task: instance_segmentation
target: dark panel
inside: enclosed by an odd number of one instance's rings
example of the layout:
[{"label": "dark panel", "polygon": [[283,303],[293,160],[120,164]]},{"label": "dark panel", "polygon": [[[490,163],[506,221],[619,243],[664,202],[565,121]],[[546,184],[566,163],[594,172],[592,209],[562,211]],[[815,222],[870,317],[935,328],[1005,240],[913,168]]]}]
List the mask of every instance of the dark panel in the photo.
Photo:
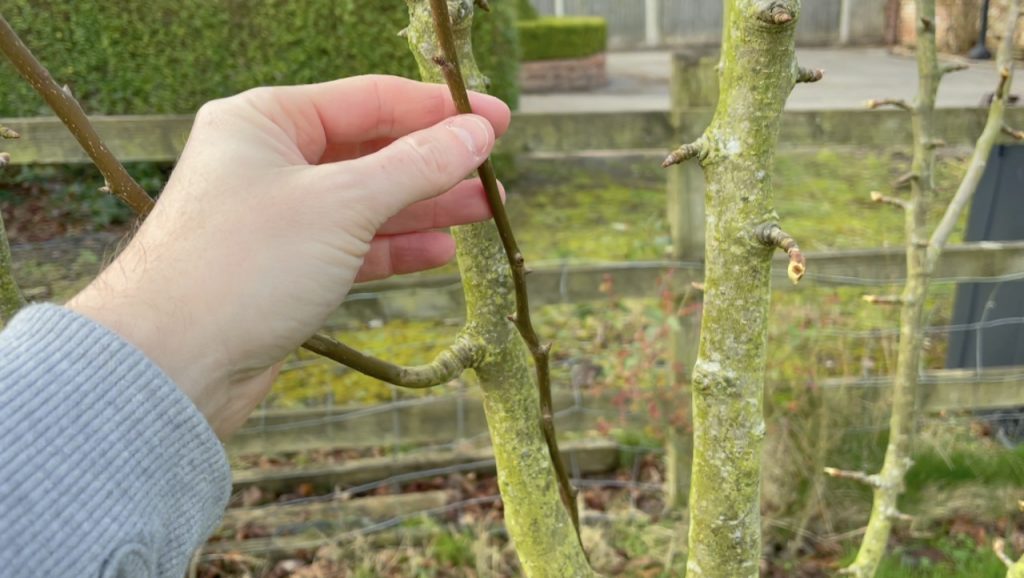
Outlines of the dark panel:
[{"label": "dark panel", "polygon": [[[986,326],[975,330],[956,331],[951,334],[947,362],[948,368],[964,368],[1024,365],[1024,325],[1018,321],[1024,317],[1024,280],[981,284],[962,284],[958,288],[953,317],[953,325],[981,323]],[[1000,241],[1024,239],[1024,146],[1018,145],[996,146],[972,204],[966,236],[967,241]]]}]

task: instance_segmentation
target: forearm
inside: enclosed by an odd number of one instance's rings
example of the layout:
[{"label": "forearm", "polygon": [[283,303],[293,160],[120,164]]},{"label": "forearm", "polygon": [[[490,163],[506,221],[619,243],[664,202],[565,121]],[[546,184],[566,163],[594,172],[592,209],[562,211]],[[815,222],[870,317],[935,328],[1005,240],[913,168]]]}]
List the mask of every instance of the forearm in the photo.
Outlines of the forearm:
[{"label": "forearm", "polygon": [[223,450],[206,421],[184,394],[144,354],[99,325],[66,309],[50,305],[31,307],[19,314],[0,335],[0,567],[14,575],[79,576],[182,576],[193,548],[202,543],[219,521],[230,491],[230,473]]}]

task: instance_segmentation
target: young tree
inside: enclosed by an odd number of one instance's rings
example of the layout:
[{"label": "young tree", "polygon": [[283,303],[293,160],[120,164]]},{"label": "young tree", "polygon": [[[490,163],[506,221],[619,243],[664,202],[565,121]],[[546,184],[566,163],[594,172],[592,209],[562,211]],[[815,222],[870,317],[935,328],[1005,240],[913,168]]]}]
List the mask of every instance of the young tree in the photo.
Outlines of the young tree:
[{"label": "young tree", "polygon": [[997,63],[998,81],[984,130],[978,141],[963,180],[940,222],[929,236],[927,215],[934,197],[934,170],[936,149],[941,146],[933,121],[937,91],[942,77],[963,67],[957,64],[941,64],[936,55],[935,0],[916,0],[917,60],[919,80],[918,94],[913,104],[893,99],[870,101],[868,107],[894,106],[911,113],[913,120],[913,160],[908,179],[911,189],[909,200],[872,193],[873,200],[903,209],[905,213],[907,280],[901,295],[889,297],[866,296],[869,302],[900,305],[900,337],[896,371],[893,380],[889,440],[881,472],[873,475],[827,468],[826,473],[833,476],[858,480],[873,487],[873,504],[867,528],[855,561],[843,572],[861,578],[874,576],[885,550],[894,520],[906,518],[898,509],[898,499],[903,490],[904,478],[911,465],[912,440],[916,418],[917,389],[924,332],[923,310],[930,279],[939,258],[963,211],[977,189],[992,149],[1002,132],[1020,138],[1024,135],[1005,126],[1004,115],[1012,79],[1013,38],[1020,11],[1020,0],[1010,0],[1011,8]]},{"label": "young tree", "polygon": [[[528,271],[514,238],[490,161],[479,169],[495,219],[487,223],[458,227],[453,232],[467,303],[467,323],[453,344],[428,365],[404,368],[356,351],[326,335],[315,335],[303,347],[396,386],[419,389],[446,383],[471,368],[480,378],[503,499],[506,522],[527,577],[584,577],[594,575],[579,540],[575,495],[558,451],[553,421],[548,360],[551,345],[542,344],[532,325],[524,278]],[[419,63],[424,81],[449,82],[460,112],[470,112],[466,84],[475,90],[486,91],[486,81],[475,65],[471,43],[474,2],[467,0],[407,0],[410,14],[409,43]],[[0,16],[0,49],[29,83],[42,95],[97,165],[107,181],[107,188],[144,218],[154,203],[107,149],[72,94],[61,88],[21,41],[6,21]],[[7,244],[0,246],[0,304],[6,319],[24,304],[10,273]],[[528,354],[534,359],[536,382],[531,372]],[[487,8],[485,0],[474,3]],[[465,85],[459,70],[465,71]]]},{"label": "young tree", "polygon": [[805,261],[795,240],[780,227],[774,207],[773,166],[779,126],[785,102],[796,83],[818,81],[823,71],[799,68],[795,55],[794,31],[801,9],[799,0],[726,0],[718,105],[711,124],[697,141],[682,146],[666,158],[664,167],[693,158],[700,162],[706,178],[706,243],[705,294],[699,352],[692,378],[694,447],[691,488],[688,572],[689,577],[737,578],[759,576],[761,550],[760,489],[762,441],[764,437],[763,394],[772,253],[777,247],[790,254],[789,276],[794,283],[804,275]]}]

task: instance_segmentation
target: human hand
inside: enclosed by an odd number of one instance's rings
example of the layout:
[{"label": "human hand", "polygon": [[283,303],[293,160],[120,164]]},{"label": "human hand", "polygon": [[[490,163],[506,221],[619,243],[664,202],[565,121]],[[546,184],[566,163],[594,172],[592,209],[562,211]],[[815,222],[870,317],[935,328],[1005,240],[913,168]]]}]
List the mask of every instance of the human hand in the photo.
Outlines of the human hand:
[{"label": "human hand", "polygon": [[107,326],[150,356],[193,401],[222,438],[239,427],[268,392],[281,361],[313,334],[340,304],[353,283],[440,266],[454,257],[454,244],[449,235],[432,230],[491,217],[480,181],[463,179],[482,163],[510,122],[509,108],[492,96],[470,95],[476,115],[457,116],[446,88],[392,77],[367,76],[308,86],[263,88],[209,103],[200,110],[180,160],[152,213],[120,256],[66,306]]}]

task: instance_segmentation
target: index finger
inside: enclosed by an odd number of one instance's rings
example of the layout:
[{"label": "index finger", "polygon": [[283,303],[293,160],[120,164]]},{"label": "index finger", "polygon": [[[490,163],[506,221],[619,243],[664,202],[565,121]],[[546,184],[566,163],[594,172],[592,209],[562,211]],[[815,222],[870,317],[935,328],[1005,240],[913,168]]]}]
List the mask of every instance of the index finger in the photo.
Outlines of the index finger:
[{"label": "index finger", "polygon": [[[290,123],[297,145],[307,162],[314,163],[320,158],[327,146],[397,138],[429,127],[458,113],[446,85],[424,83],[393,76],[368,75],[311,85],[286,87],[268,92],[274,96],[278,108],[286,118],[272,115],[272,121]],[[498,98],[478,93],[470,93],[470,100],[474,113],[486,118],[499,136],[507,130],[511,115],[508,106]],[[299,125],[293,120],[297,106],[316,115]]]}]

